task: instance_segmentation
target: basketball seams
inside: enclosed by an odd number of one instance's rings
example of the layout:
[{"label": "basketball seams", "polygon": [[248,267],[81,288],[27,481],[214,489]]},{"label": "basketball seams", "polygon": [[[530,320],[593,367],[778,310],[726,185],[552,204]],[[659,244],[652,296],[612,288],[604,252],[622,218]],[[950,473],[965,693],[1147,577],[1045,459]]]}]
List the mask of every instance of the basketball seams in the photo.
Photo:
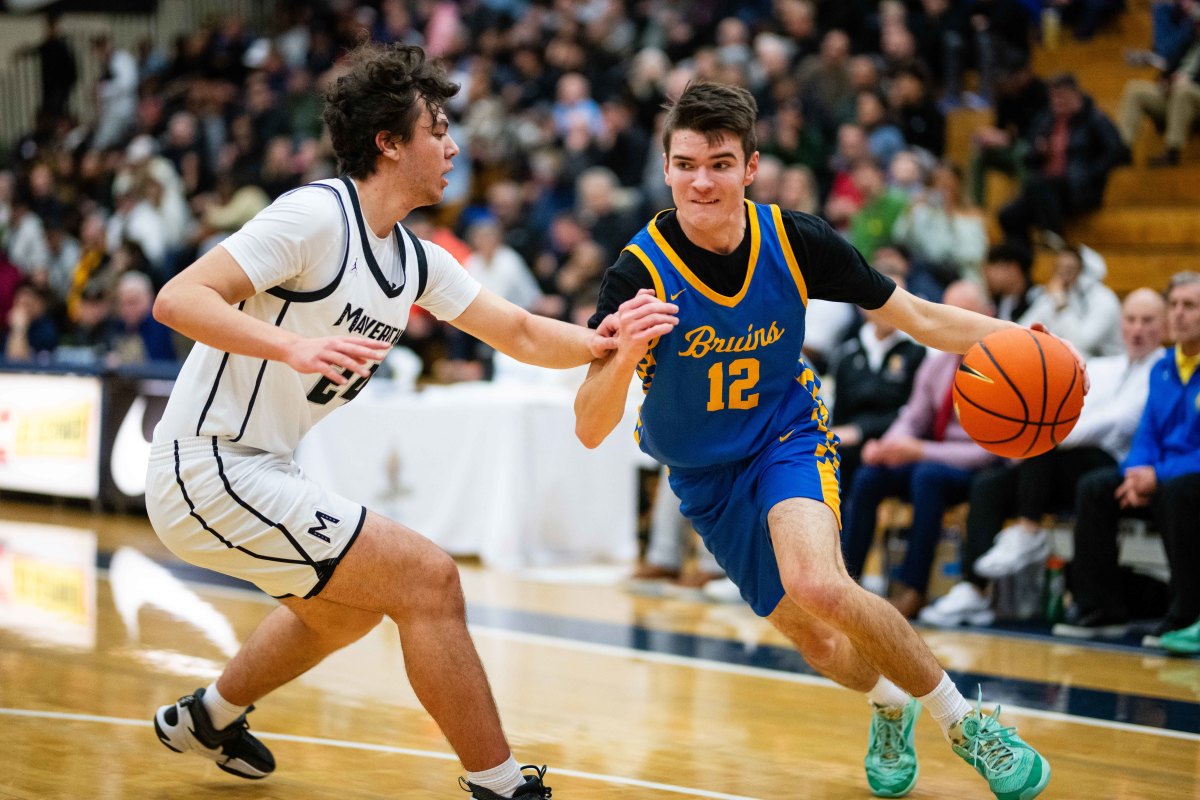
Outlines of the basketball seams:
[{"label": "basketball seams", "polygon": [[1046,413],[1048,409],[1048,379],[1045,352],[1039,339],[1032,330],[1025,329],[1037,349],[1042,371],[1042,379],[1041,383],[1042,391],[1042,403],[1040,419],[1044,421],[1046,417]]},{"label": "basketball seams", "polygon": [[998,413],[977,402],[966,395],[956,386],[955,392],[959,398],[980,411],[992,417],[1007,422],[1018,423],[1023,426],[1017,434],[1003,439],[988,440],[972,437],[978,444],[1001,444],[1014,441],[1024,435],[1029,427],[1034,427],[1039,431],[1035,443],[1040,437],[1042,429],[1049,428],[1053,431],[1054,426],[1072,423],[1078,419],[1078,415],[1064,419],[1056,419],[1052,422],[1042,421],[1028,421]]},{"label": "basketball seams", "polygon": [[[1059,414],[1060,415],[1067,400],[1071,397],[1072,391],[1079,376],[1079,366],[1077,363],[1073,365],[1071,381],[1059,405],[1054,418],[1054,422],[1050,429],[1052,442],[1056,445],[1060,443],[1056,435],[1056,427],[1060,422]],[[1064,423],[1078,418],[1078,414],[1070,420],[1062,420]]]},{"label": "basketball seams", "polygon": [[[1068,432],[1079,418],[1079,388],[1083,377],[1077,361],[1060,341],[1053,346],[1042,342],[1050,335],[1024,328],[1013,328],[988,337],[974,346],[955,377],[954,390],[956,405],[962,403],[960,419],[974,442],[1000,455],[1012,458],[1028,458],[1031,454],[1043,452],[1061,443],[1056,429],[1062,425]],[[963,372],[985,378],[987,385],[981,385],[968,396],[966,390],[971,382],[961,378]],[[1051,414],[1052,396],[1051,379],[1056,387],[1065,386],[1065,392]],[[1035,351],[1029,347],[1029,339],[1033,340],[1041,370],[1042,387],[1036,386],[1038,372],[1033,361]],[[982,352],[995,368],[981,372],[973,363],[983,363],[976,349]],[[1034,415],[1031,408],[1039,391],[1042,397],[1039,414]],[[1001,387],[1005,385],[1017,397],[1015,403]],[[996,378],[997,373],[1004,378],[1003,382]]]},{"label": "basketball seams", "polygon": [[[1041,387],[1042,391],[1042,401],[1037,432],[1033,440],[1021,455],[1025,458],[1041,440],[1042,427],[1045,422],[1046,413],[1048,405],[1048,379],[1045,354],[1038,336],[1030,329],[1023,329],[1033,341],[1038,353],[1042,371]],[[1050,430],[1051,442],[1054,443],[1054,430],[1052,426]]]},{"label": "basketball seams", "polygon": [[1022,393],[1015,383],[1007,374],[991,351],[987,346],[985,342],[981,341],[978,345],[993,364],[1017,397],[1021,404],[1024,412],[1024,424],[1028,425],[1031,421],[1028,404],[1025,399]]},{"label": "basketball seams", "polygon": [[1044,424],[1039,422],[1033,422],[1027,419],[1010,416],[995,411],[983,405],[965,394],[960,388],[956,386],[955,390],[958,396],[972,406],[998,419],[1008,422],[1016,423],[1026,427],[1033,425],[1039,425]]}]

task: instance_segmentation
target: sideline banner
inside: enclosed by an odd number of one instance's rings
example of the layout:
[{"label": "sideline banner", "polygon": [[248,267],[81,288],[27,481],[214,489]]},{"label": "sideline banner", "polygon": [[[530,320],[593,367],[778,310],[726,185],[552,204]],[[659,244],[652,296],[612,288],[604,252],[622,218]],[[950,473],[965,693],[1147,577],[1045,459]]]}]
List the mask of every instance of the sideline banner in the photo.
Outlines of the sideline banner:
[{"label": "sideline banner", "polygon": [[99,470],[100,477],[99,492],[104,507],[124,512],[144,508],[145,479],[153,432],[163,413],[173,385],[173,377],[153,377],[146,374],[112,374],[106,377]]},{"label": "sideline banner", "polygon": [[99,491],[99,464],[102,382],[98,376],[6,373],[0,373],[0,489],[95,500]]}]

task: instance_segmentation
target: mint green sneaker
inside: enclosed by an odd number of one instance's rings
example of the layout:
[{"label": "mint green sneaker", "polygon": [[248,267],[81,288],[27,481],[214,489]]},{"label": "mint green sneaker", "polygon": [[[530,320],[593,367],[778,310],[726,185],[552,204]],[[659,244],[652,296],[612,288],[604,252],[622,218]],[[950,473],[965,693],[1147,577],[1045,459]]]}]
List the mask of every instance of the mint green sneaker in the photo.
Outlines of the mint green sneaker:
[{"label": "mint green sneaker", "polygon": [[919,773],[919,769],[914,742],[914,726],[922,707],[916,699],[910,698],[908,702],[899,712],[875,707],[869,737],[868,752],[864,760],[868,785],[876,797],[901,797],[907,795],[915,784]]},{"label": "mint green sneaker", "polygon": [[951,738],[952,749],[986,779],[997,800],[1030,800],[1038,796],[1049,782],[1051,771],[1048,761],[1018,736],[1014,726],[1002,727],[999,722],[1000,706],[990,716],[981,713],[981,698],[975,710],[958,723],[965,740],[962,747]]},{"label": "mint green sneaker", "polygon": [[1188,655],[1200,654],[1200,620],[1190,626],[1177,630],[1164,633],[1160,638],[1159,643],[1162,648],[1173,654]]}]

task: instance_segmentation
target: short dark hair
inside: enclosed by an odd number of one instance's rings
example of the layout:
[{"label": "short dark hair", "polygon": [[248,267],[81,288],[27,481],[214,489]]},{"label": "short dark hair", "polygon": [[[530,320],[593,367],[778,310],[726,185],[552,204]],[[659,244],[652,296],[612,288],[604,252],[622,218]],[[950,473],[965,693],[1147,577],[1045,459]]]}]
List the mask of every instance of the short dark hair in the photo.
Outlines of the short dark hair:
[{"label": "short dark hair", "polygon": [[672,137],[677,130],[688,130],[703,134],[710,145],[717,144],[727,132],[740,139],[746,161],[757,149],[756,125],[758,109],[753,95],[743,88],[710,82],[691,82],[675,102],[666,106],[668,113],[664,124],[662,141],[665,154],[669,154]]},{"label": "short dark hair", "polygon": [[985,263],[1008,262],[1016,263],[1027,277],[1032,273],[1033,257],[1031,250],[1020,243],[1007,241],[992,246],[987,253]]},{"label": "short dark hair", "polygon": [[394,44],[387,45],[369,42],[358,46],[345,57],[350,70],[336,79],[325,91],[323,119],[330,132],[339,172],[360,178],[373,174],[380,151],[374,140],[380,131],[388,131],[404,143],[411,140],[423,108],[436,117],[448,99],[458,92],[459,86],[449,80],[441,66],[427,59],[420,47]]}]

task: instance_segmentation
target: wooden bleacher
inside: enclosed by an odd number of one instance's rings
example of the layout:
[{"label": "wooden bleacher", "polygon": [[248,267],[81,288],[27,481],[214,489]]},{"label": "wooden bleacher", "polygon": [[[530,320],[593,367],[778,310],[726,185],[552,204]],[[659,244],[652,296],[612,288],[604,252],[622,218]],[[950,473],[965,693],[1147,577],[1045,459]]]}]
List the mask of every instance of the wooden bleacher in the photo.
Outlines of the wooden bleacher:
[{"label": "wooden bleacher", "polygon": [[[1151,169],[1144,166],[1148,158],[1163,151],[1162,136],[1146,120],[1133,150],[1133,165],[1113,171],[1101,210],[1068,224],[1068,240],[1090,246],[1105,256],[1109,271],[1107,283],[1121,295],[1140,286],[1164,288],[1171,274],[1185,269],[1200,270],[1200,134],[1195,135],[1182,153],[1182,163],[1179,167]],[[1154,69],[1129,67],[1123,60],[1124,49],[1147,49],[1151,37],[1149,0],[1131,0],[1124,15],[1089,42],[1081,45],[1065,31],[1056,50],[1037,49],[1034,56],[1034,69],[1044,77],[1061,71],[1074,71],[1083,88],[1115,120],[1124,83],[1133,78],[1154,78]],[[969,161],[971,132],[978,126],[990,124],[992,113],[964,110],[953,112],[948,121],[948,156],[964,166]],[[1016,184],[1003,175],[989,174],[987,192],[990,230],[994,239],[1000,238],[995,213],[1012,196]],[[1035,278],[1045,280],[1053,268],[1053,253],[1039,251],[1035,265]]]}]

